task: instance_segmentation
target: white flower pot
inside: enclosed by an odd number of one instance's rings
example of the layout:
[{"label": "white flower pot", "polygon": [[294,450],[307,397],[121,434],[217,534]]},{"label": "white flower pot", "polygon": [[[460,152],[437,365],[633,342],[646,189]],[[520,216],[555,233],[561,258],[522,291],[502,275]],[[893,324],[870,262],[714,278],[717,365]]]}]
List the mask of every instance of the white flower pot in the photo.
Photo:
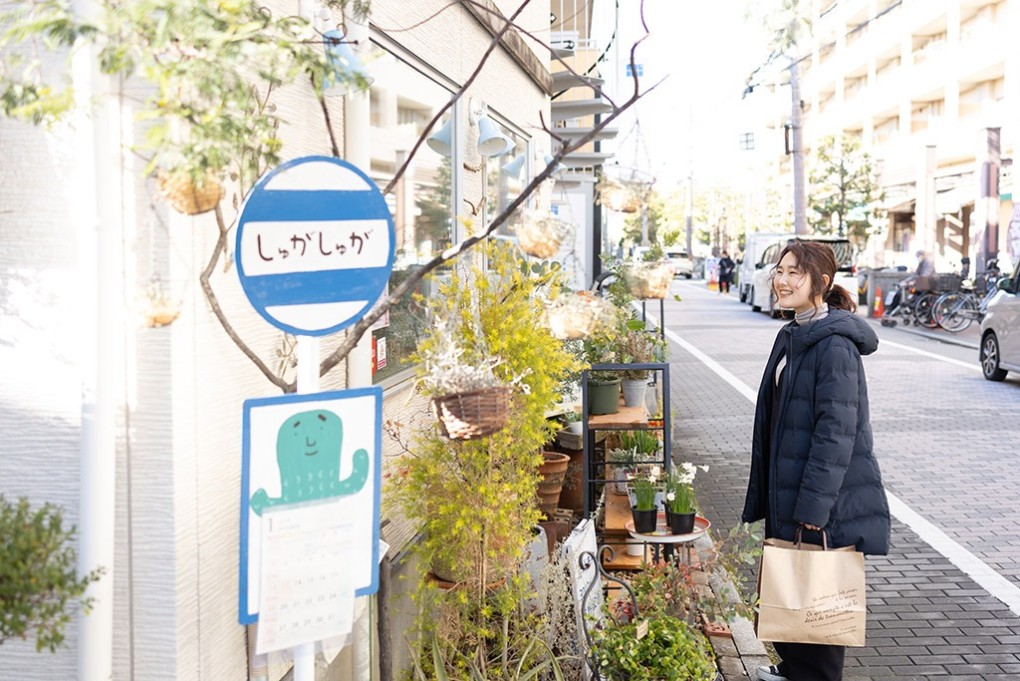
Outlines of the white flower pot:
[{"label": "white flower pot", "polygon": [[623,379],[621,383],[625,407],[635,407],[642,406],[644,402],[647,385],[647,379]]}]

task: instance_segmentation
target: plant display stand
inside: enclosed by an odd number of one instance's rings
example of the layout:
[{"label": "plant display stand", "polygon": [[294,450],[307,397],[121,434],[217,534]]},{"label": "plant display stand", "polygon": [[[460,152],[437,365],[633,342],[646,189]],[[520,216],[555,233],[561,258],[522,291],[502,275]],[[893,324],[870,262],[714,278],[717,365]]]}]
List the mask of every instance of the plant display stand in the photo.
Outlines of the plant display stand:
[{"label": "plant display stand", "polygon": [[[633,540],[625,525],[632,519],[627,496],[608,493],[606,470],[607,452],[604,444],[597,450],[599,439],[607,431],[655,430],[662,431],[662,458],[647,463],[660,465],[665,473],[669,473],[672,464],[671,451],[670,379],[668,363],[635,363],[631,364],[597,364],[582,372],[583,450],[584,477],[583,500],[583,518],[590,518],[601,495],[605,493],[604,522],[598,531],[599,543],[614,547],[615,555],[610,561],[603,557],[605,569],[637,570],[646,557],[650,560],[651,553],[645,545],[645,557],[628,555],[625,549]],[[661,414],[650,415],[644,405],[628,408],[621,403],[618,413],[602,415],[590,415],[587,408],[589,371],[625,371],[629,370],[648,370],[654,372],[654,378],[662,384]]]}]

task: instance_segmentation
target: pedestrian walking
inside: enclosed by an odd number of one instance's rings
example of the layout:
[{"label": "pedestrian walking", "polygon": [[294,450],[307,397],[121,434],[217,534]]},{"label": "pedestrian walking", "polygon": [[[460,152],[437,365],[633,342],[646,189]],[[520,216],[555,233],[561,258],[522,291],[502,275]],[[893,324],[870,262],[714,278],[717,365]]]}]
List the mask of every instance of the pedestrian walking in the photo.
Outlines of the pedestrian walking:
[{"label": "pedestrian walking", "polygon": [[[890,517],[878,465],[874,457],[866,382],[861,357],[877,350],[878,338],[869,325],[854,314],[856,306],[850,293],[833,282],[837,268],[833,250],[823,243],[793,240],[783,249],[770,287],[780,307],[795,311],[795,319],[780,330],[769,358],[759,390],[754,421],[750,473],[743,516],[745,523],[765,519],[765,536],[793,541],[800,527],[806,542],[820,544],[823,529],[831,547],[853,546],[864,554],[883,555],[889,551]],[[843,676],[844,646],[775,642],[780,664],[759,667],[758,678],[763,681],[839,681]]]},{"label": "pedestrian walking", "polygon": [[718,264],[719,293],[729,293],[736,264],[730,257],[727,251],[724,250]]}]

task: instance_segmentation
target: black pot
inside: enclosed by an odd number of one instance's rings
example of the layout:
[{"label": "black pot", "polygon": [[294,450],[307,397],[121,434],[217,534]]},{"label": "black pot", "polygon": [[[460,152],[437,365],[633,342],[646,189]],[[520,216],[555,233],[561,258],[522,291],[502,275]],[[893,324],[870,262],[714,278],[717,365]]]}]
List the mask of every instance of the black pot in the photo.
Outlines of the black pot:
[{"label": "black pot", "polygon": [[632,514],[636,533],[652,533],[655,531],[657,522],[657,509],[654,508],[646,511],[641,510],[637,510],[636,506],[632,506]]},{"label": "black pot", "polygon": [[694,512],[683,514],[673,514],[667,508],[667,518],[672,534],[676,535],[692,533],[694,529],[696,513]]}]

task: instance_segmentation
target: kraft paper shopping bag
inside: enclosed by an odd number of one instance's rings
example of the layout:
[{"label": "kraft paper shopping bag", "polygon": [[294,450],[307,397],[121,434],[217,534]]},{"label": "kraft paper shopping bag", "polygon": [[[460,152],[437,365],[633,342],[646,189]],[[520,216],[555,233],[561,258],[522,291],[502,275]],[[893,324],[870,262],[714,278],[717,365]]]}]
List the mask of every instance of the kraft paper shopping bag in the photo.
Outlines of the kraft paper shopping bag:
[{"label": "kraft paper shopping bag", "polygon": [[760,640],[860,647],[865,645],[865,626],[866,616],[864,555],[851,547],[832,549],[768,538],[764,543],[759,576],[759,611],[756,620],[756,632]]}]

